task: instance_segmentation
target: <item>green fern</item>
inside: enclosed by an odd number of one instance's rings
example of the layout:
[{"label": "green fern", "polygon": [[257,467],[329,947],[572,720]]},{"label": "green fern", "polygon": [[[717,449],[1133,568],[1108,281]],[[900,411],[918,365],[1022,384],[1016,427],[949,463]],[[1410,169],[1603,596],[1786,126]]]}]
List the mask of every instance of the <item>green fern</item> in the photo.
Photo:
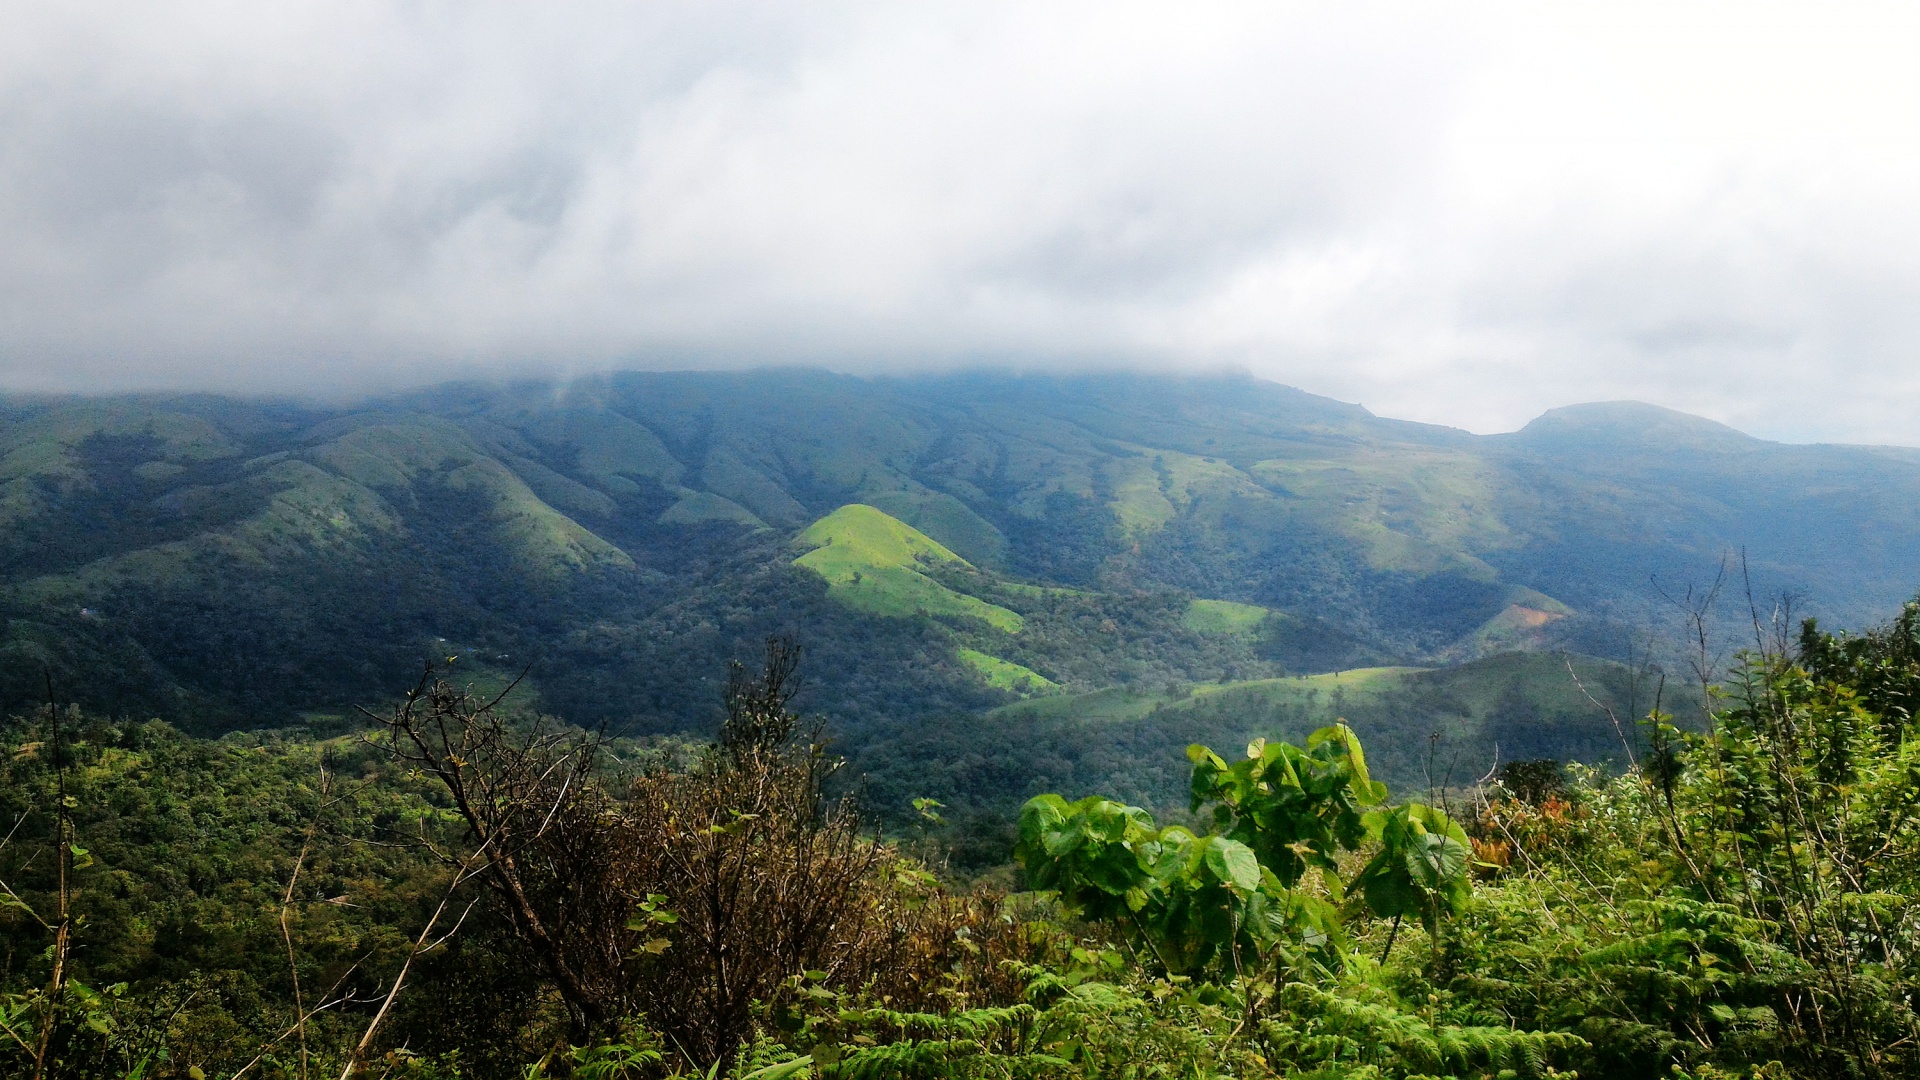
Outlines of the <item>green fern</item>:
[{"label": "green fern", "polygon": [[820,1071],[821,1080],[916,1080],[920,1078],[942,1078],[955,1075],[953,1068],[956,1059],[978,1055],[981,1049],[977,1043],[963,1039],[950,1040],[912,1040],[859,1049],[830,1064],[822,1064]]},{"label": "green fern", "polygon": [[1345,1037],[1340,1043],[1360,1055],[1380,1058],[1382,1049],[1390,1052],[1397,1061],[1376,1060],[1375,1064],[1393,1064],[1417,1071],[1510,1071],[1518,1077],[1544,1077],[1551,1062],[1588,1046],[1585,1039],[1561,1031],[1530,1032],[1497,1027],[1441,1025],[1388,1004],[1359,1001],[1295,982],[1284,989],[1285,1001],[1298,1012],[1321,1020],[1332,1032]]},{"label": "green fern", "polygon": [[1020,1033],[1028,1028],[1037,1016],[1037,1010],[1031,1005],[1023,1003],[1004,1007],[974,1009],[947,1015],[921,1012],[897,1012],[885,1009],[845,1010],[840,1015],[840,1021],[850,1029],[868,1031],[879,1030],[897,1033],[900,1037],[934,1040],[969,1040],[985,1042]]}]

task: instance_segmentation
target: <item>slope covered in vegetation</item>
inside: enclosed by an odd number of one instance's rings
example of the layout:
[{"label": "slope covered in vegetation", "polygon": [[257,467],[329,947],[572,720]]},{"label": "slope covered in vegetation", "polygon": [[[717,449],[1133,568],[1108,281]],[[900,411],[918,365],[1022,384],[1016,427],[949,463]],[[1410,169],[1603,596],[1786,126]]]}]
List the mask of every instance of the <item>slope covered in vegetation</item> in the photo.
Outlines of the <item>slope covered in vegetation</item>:
[{"label": "slope covered in vegetation", "polygon": [[828,595],[855,608],[885,616],[927,615],[977,619],[1005,632],[1017,632],[1024,623],[1019,614],[945,586],[921,571],[920,562],[971,567],[966,561],[916,529],[866,504],[851,504],[838,509],[802,530],[794,544],[808,550],[793,563],[820,575],[828,584]]},{"label": "slope covered in vegetation", "polygon": [[776,641],[758,675],[734,669],[718,743],[606,743],[427,677],[363,737],[239,736],[196,742],[162,725],[96,721],[68,708],[10,720],[0,768],[0,808],[15,825],[0,850],[0,1068],[20,1076],[525,1078],[1088,1077],[1390,1078],[1902,1077],[1916,1068],[1920,940],[1919,604],[1890,625],[1856,638],[1806,627],[1743,658],[1698,732],[1655,710],[1641,719],[1634,762],[1612,774],[1545,761],[1513,762],[1488,783],[1404,802],[1375,777],[1361,737],[1346,724],[1179,755],[1191,795],[1187,810],[1158,813],[1099,795],[1030,798],[992,873],[967,885],[941,874],[946,852],[966,839],[923,800],[921,827],[886,842],[824,786],[837,767],[791,712],[797,654]]},{"label": "slope covered in vegetation", "polygon": [[[1397,662],[1429,666],[1511,649],[1559,649],[1618,658],[1661,605],[1650,578],[1676,589],[1712,579],[1727,552],[1745,550],[1758,593],[1794,592],[1822,616],[1856,625],[1892,611],[1920,554],[1920,460],[1901,449],[1781,446],[1645,405],[1584,406],[1553,412],[1517,434],[1486,437],[1374,417],[1362,409],[1246,378],[956,376],[882,381],[788,371],[726,374],[622,374],[552,385],[442,387],[344,409],[204,397],[7,400],[0,407],[0,703],[17,710],[38,699],[41,666],[108,713],[169,716],[205,732],[272,724],[379,695],[445,641],[465,654],[537,661],[541,690],[572,717],[636,732],[698,729],[712,719],[703,673],[771,632],[794,632],[829,653],[814,702],[851,736],[884,722],[873,701],[931,716],[1006,703],[956,659],[940,619],[1012,619],[950,592],[1032,620],[1035,598],[1006,595],[1014,584],[1104,594],[1097,630],[1014,657],[982,641],[964,643],[1076,690],[1310,673]],[[793,560],[793,536],[849,504],[869,505],[1003,583],[999,596],[975,591],[960,567],[921,576],[850,569],[829,584]],[[1128,635],[1128,621],[1197,599],[1244,606],[1187,609],[1146,638]],[[824,597],[852,587],[871,603],[858,609]]]}]

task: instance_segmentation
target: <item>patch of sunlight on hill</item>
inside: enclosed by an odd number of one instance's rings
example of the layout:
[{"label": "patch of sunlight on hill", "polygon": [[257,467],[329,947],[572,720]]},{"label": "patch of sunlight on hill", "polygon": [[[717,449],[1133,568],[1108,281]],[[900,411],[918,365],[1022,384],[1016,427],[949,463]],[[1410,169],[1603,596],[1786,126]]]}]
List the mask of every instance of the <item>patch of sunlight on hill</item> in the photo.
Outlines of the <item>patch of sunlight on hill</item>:
[{"label": "patch of sunlight on hill", "polygon": [[1214,684],[1203,684],[1193,687],[1192,698],[1199,699],[1228,694],[1259,698],[1271,703],[1311,699],[1338,691],[1345,695],[1382,693],[1402,686],[1409,677],[1425,673],[1430,669],[1401,666],[1357,668],[1331,673]]},{"label": "patch of sunlight on hill", "polygon": [[1282,705],[1318,706],[1335,702],[1370,698],[1405,687],[1410,679],[1429,673],[1430,669],[1414,667],[1371,667],[1317,675],[1219,683],[1197,683],[1175,690],[1148,690],[1140,688],[1111,687],[1086,693],[1056,696],[994,709],[994,715],[1016,715],[1033,719],[1071,719],[1097,723],[1138,719],[1161,709],[1176,711],[1203,703],[1242,702],[1263,706]]},{"label": "patch of sunlight on hill", "polygon": [[1005,553],[1007,542],[1001,531],[952,496],[941,492],[904,490],[865,495],[865,505],[871,505],[917,529],[974,562],[998,563]]},{"label": "patch of sunlight on hill", "polygon": [[1209,634],[1237,634],[1254,632],[1269,614],[1269,608],[1221,600],[1197,599],[1190,602],[1181,620],[1182,626],[1191,631]]},{"label": "patch of sunlight on hill", "polygon": [[1107,502],[1124,534],[1135,538],[1159,529],[1177,516],[1178,510],[1162,491],[1163,480],[1152,459],[1143,455],[1112,458],[1104,464],[1103,472],[1113,496]]},{"label": "patch of sunlight on hill", "polygon": [[919,614],[980,619],[1007,633],[1020,631],[1025,621],[1015,612],[950,589],[918,570],[923,563],[971,565],[940,543],[872,506],[852,504],[841,507],[807,528],[796,539],[796,545],[811,549],[793,561],[827,580],[830,596],[849,606],[877,614],[904,617]]},{"label": "patch of sunlight on hill", "polygon": [[1577,613],[1560,601],[1535,590],[1517,586],[1509,591],[1506,606],[1460,643],[1457,651],[1468,656],[1488,656],[1507,652],[1544,649],[1550,642],[1549,629],[1554,623]]},{"label": "patch of sunlight on hill", "polygon": [[1269,486],[1299,500],[1309,514],[1359,543],[1370,565],[1376,570],[1420,573],[1463,572],[1475,578],[1491,579],[1496,574],[1472,553],[1504,549],[1521,543],[1499,514],[1503,494],[1498,473],[1474,455],[1459,452],[1402,450],[1394,453],[1365,453],[1342,459],[1268,460],[1254,464],[1252,473]]},{"label": "patch of sunlight on hill", "polygon": [[1058,684],[1021,665],[1000,659],[973,649],[962,648],[957,651],[961,661],[979,674],[993,687],[1021,693],[1037,693],[1058,689]]}]

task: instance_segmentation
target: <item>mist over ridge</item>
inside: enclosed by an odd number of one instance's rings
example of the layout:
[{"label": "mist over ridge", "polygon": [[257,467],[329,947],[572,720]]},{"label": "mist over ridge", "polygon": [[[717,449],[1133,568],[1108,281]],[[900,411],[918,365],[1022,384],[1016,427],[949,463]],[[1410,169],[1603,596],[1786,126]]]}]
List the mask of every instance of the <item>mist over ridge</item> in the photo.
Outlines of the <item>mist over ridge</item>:
[{"label": "mist over ridge", "polygon": [[1710,4],[1639,13],[1608,6],[1470,4],[1441,16],[1418,6],[1215,5],[1177,13],[1151,6],[930,5],[906,12],[836,4],[801,17],[777,5],[584,5],[536,16],[509,5],[291,5],[267,13],[212,4],[53,6],[18,13],[0,50],[0,228],[0,388],[357,394],[481,375],[799,363],[871,373],[966,366],[985,357],[1034,370],[1106,363],[1182,372],[1237,366],[1395,415],[1484,431],[1510,430],[1570,400],[1647,399],[1789,441],[1919,442],[1920,384],[1913,380],[1917,141],[1907,13],[1770,7],[1729,20]]}]

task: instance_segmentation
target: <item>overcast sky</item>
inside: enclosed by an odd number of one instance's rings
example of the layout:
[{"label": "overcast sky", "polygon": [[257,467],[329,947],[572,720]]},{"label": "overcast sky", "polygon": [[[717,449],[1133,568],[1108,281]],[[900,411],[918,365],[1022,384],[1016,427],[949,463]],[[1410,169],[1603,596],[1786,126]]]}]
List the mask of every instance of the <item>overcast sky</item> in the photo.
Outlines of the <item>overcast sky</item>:
[{"label": "overcast sky", "polygon": [[859,372],[956,366],[1241,368],[1393,415],[1497,432],[1566,402],[1634,397],[1700,413],[1773,438],[1920,443],[1920,28],[1912,5],[1560,4],[689,3],[0,2],[0,386],[16,389],[192,388],[336,395],[474,374],[803,363]]}]

